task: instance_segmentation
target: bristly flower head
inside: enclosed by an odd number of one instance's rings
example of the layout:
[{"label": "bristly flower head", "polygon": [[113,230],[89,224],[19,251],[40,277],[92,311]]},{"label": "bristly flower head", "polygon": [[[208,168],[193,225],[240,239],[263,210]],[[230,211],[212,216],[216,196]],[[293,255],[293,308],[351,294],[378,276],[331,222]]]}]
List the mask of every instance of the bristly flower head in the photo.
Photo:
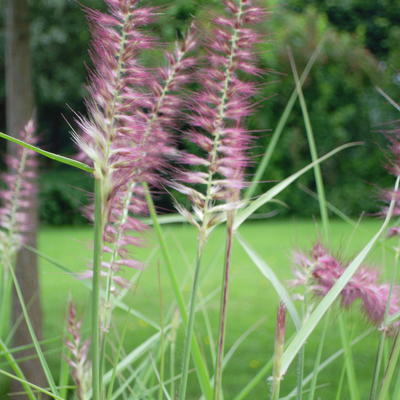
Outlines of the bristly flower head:
[{"label": "bristly flower head", "polygon": [[[37,166],[36,153],[21,146],[15,148],[15,155],[6,155],[6,163],[8,168],[8,172],[2,174],[2,180],[6,187],[0,190],[0,197],[2,205],[0,209],[0,252],[3,254],[7,253],[10,256],[16,252],[24,243],[25,239],[25,235],[31,228],[27,212],[32,206],[32,194],[36,193],[37,189],[35,182],[36,178],[36,173],[35,171]],[[35,125],[32,119],[26,125],[20,134],[20,138],[27,143],[35,145],[37,141],[35,135]]]},{"label": "bristly flower head", "polygon": [[81,331],[82,322],[77,319],[77,314],[75,305],[71,302],[68,308],[68,315],[67,328],[70,338],[66,341],[66,345],[72,355],[69,357],[68,362],[71,368],[72,377],[77,387],[77,398],[80,400],[86,400],[91,387],[91,371],[90,362],[88,358],[88,354],[90,345],[90,340],[83,341]]},{"label": "bristly flower head", "polygon": [[[398,126],[393,129],[384,132],[389,141],[389,161],[386,167],[389,172],[397,178],[400,176],[400,130]],[[384,190],[382,193],[382,199],[386,204],[390,204],[394,200],[393,216],[400,216],[400,190],[395,191],[393,190]],[[389,229],[388,234],[388,238],[394,237],[400,235],[400,226],[394,226]],[[386,216],[390,207],[386,206],[378,213],[382,216]],[[400,109],[400,106],[393,101],[385,95],[384,96],[398,109]]]},{"label": "bristly flower head", "polygon": [[[194,34],[191,30],[184,42],[177,45],[174,51],[166,54],[167,65],[154,71],[142,66],[138,60],[138,56],[142,51],[155,46],[155,41],[143,31],[143,27],[154,20],[156,9],[139,7],[139,0],[108,0],[109,15],[87,9],[87,13],[91,22],[93,35],[92,58],[94,67],[87,101],[89,114],[89,118],[80,118],[78,122],[82,135],[75,138],[81,150],[81,158],[89,158],[93,163],[96,177],[101,179],[103,186],[105,226],[104,233],[105,251],[109,255],[103,263],[104,273],[120,286],[127,286],[127,282],[114,274],[123,266],[134,268],[140,268],[142,264],[128,257],[127,245],[141,245],[141,240],[128,234],[129,230],[140,232],[146,227],[132,216],[147,213],[141,183],[153,184],[158,180],[157,175],[165,166],[165,158],[174,152],[171,143],[171,130],[181,102],[176,93],[187,81],[190,69],[195,63],[194,59],[187,56],[195,45]],[[89,207],[87,214],[92,217],[94,211]],[[89,271],[80,276],[90,277],[92,272]]]},{"label": "bristly flower head", "polygon": [[175,188],[188,195],[192,201],[198,218],[206,225],[212,223],[212,219],[221,211],[227,211],[220,207],[212,217],[214,203],[228,203],[231,208],[237,207],[240,190],[245,186],[244,177],[244,170],[248,162],[246,151],[249,146],[250,136],[243,124],[243,119],[252,113],[251,98],[256,92],[255,83],[243,79],[244,75],[257,75],[262,72],[255,66],[254,46],[260,39],[259,35],[252,29],[252,25],[262,20],[265,15],[264,10],[254,5],[254,1],[249,0],[224,1],[226,15],[217,17],[213,20],[215,27],[208,40],[207,53],[204,61],[206,65],[199,73],[200,91],[193,96],[191,104],[192,114],[189,122],[194,128],[188,138],[203,151],[203,157],[192,154],[183,154],[182,163],[198,167],[196,171],[186,171],[178,174],[178,180],[186,184],[199,184],[205,186],[205,193],[176,183]]},{"label": "bristly flower head", "polygon": [[[374,325],[379,326],[383,321],[387,305],[389,301],[388,314],[393,315],[400,311],[399,298],[399,287],[393,285],[392,290],[389,283],[378,283],[379,271],[366,267],[361,267],[344,288],[340,294],[342,307],[348,308],[357,300],[361,300],[361,307],[365,315]],[[303,285],[307,286],[311,293],[318,296],[325,296],[335,283],[345,271],[346,265],[329,253],[321,243],[317,243],[308,255],[301,252],[294,252],[294,262],[296,266],[294,271],[295,279],[291,281],[291,286],[296,286]]]}]

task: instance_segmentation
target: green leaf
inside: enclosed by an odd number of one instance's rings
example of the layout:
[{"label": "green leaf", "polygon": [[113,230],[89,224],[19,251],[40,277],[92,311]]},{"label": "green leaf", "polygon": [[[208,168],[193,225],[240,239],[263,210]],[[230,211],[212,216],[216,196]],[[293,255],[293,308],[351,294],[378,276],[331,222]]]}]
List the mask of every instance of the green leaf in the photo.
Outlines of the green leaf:
[{"label": "green leaf", "polygon": [[301,324],[301,320],[299,316],[296,308],[291,298],[284,285],[280,281],[274,272],[266,263],[251,247],[244,239],[239,233],[236,233],[236,238],[253,262],[264,276],[269,280],[280,298],[285,305],[296,327],[296,329],[300,329]]},{"label": "green leaf", "polygon": [[[291,363],[324,315],[356,272],[384,231],[389,223],[393,210],[395,202],[393,198],[392,200],[387,215],[381,227],[378,231],[359,253],[349,265],[327,294],[323,298],[290,343],[283,355],[282,360],[282,374],[285,374]],[[398,177],[395,186],[394,191],[397,191],[399,186],[400,177]]]},{"label": "green leaf", "polygon": [[40,148],[27,143],[4,133],[0,132],[0,137],[17,144],[42,155],[53,160],[60,162],[85,171],[91,173],[95,170],[86,164],[73,159],[40,149]]},{"label": "green leaf", "polygon": [[290,184],[296,180],[316,165],[328,159],[341,151],[351,147],[363,144],[360,142],[355,142],[342,145],[314,161],[295,173],[291,175],[273,187],[253,201],[249,202],[249,205],[238,213],[235,222],[234,228],[237,229],[245,221],[259,208],[271,200],[290,185]]}]

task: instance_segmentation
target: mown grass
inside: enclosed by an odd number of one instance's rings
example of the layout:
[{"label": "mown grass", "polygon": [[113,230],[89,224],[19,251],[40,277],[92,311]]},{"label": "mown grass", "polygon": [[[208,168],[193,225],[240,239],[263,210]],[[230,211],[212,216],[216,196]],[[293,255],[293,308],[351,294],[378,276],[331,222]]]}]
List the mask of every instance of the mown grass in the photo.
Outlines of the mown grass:
[{"label": "mown grass", "polygon": [[[227,350],[237,338],[258,321],[262,321],[260,325],[241,346],[224,371],[225,399],[232,399],[272,356],[275,315],[278,299],[271,285],[262,276],[237,242],[234,249],[233,271],[228,320]],[[239,231],[272,268],[281,280],[288,280],[291,276],[291,251],[296,248],[308,250],[318,237],[319,228],[314,222],[293,219],[250,222]],[[154,246],[156,242],[151,231],[147,233],[147,247],[136,250],[138,258],[150,260],[129,297],[129,303],[132,307],[158,323],[162,320],[161,315],[167,313],[173,303],[173,298],[163,266],[162,257]],[[88,289],[69,275],[56,268],[47,261],[41,260],[41,281],[44,316],[44,334],[46,338],[58,336],[62,333],[67,298],[71,296],[78,304],[80,310],[88,316]],[[91,253],[91,228],[43,228],[40,233],[39,248],[43,253],[55,259],[73,271],[80,271],[89,265]],[[177,273],[181,280],[184,292],[187,298],[190,286],[189,274],[193,265],[193,257],[196,241],[195,231],[190,226],[177,224],[164,227]],[[378,221],[369,220],[363,221],[357,229],[339,220],[331,223],[331,237],[329,246],[338,253],[349,258],[358,251],[376,231],[379,225]],[[216,229],[207,247],[203,265],[201,289],[202,296],[206,296],[220,286],[223,245],[223,229]],[[373,334],[354,347],[354,357],[362,398],[366,398],[370,385],[375,354],[378,342],[378,334]],[[143,341],[155,330],[141,319],[131,317],[119,310],[116,314],[116,331],[120,332],[127,323],[126,351]],[[318,397],[325,399],[334,399],[344,361],[340,359],[321,373],[318,383],[325,386],[318,389]],[[339,333],[335,321],[339,309],[335,308],[323,355],[323,359],[341,348]],[[349,336],[353,337],[368,328],[356,305],[346,315]],[[369,263],[375,265],[387,264],[384,273],[389,273],[392,257],[387,244],[381,243],[370,256]],[[310,373],[313,368],[313,360],[319,341],[321,326],[313,334],[306,346],[305,373]],[[202,314],[198,313],[196,324],[199,341],[211,366],[209,339],[205,332]],[[217,318],[219,297],[215,295],[207,305],[207,313],[214,327]],[[291,368],[282,385],[282,395],[289,393],[295,386],[295,368]],[[269,388],[265,379],[248,398],[253,399],[266,398]],[[58,368],[55,363],[59,360],[59,353],[51,354],[51,361],[54,368]],[[193,399],[196,391],[196,382],[193,378],[189,383]],[[348,398],[347,388],[340,398]],[[288,335],[294,330],[290,323]]]}]

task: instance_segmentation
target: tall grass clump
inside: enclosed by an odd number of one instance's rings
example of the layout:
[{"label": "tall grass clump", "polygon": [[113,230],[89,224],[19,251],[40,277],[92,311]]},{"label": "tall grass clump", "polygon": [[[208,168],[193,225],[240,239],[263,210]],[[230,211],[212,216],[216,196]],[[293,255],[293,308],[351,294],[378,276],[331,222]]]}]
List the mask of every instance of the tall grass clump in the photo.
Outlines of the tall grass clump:
[{"label": "tall grass clump", "polygon": [[[247,120],[255,109],[259,83],[265,72],[258,64],[257,45],[264,40],[257,27],[265,21],[267,13],[255,0],[224,0],[205,30],[192,20],[184,36],[171,47],[160,42],[151,30],[162,10],[137,0],[106,0],[106,12],[85,8],[92,36],[85,114],[77,115],[72,135],[79,153],[71,159],[37,148],[32,121],[27,125],[19,140],[4,134],[0,136],[17,144],[15,157],[7,158],[9,172],[3,175],[0,241],[2,267],[1,318],[7,319],[11,284],[15,286],[32,338],[32,342],[48,382],[48,388],[39,388],[27,380],[7,341],[1,338],[0,350],[13,374],[0,368],[0,373],[21,382],[29,399],[34,399],[37,391],[56,399],[102,400],[133,399],[192,399],[220,400],[231,398],[222,373],[240,345],[260,324],[243,333],[228,351],[226,341],[235,238],[265,279],[270,282],[279,303],[275,334],[275,349],[262,367],[232,399],[267,398],[278,400],[288,387],[284,379],[293,362],[297,358],[296,383],[286,398],[302,399],[309,383],[309,400],[317,397],[319,372],[343,356],[343,369],[351,399],[360,398],[352,347],[369,334],[369,330],[354,339],[350,337],[343,310],[357,303],[366,319],[381,332],[371,387],[370,399],[387,400],[392,386],[400,393],[400,381],[393,384],[400,347],[398,332],[400,310],[397,275],[382,284],[378,270],[364,266],[366,257],[381,239],[393,215],[399,215],[399,144],[396,137],[390,137],[394,159],[390,169],[396,177],[394,189],[383,193],[388,205],[382,212],[385,218],[380,228],[351,261],[331,254],[328,209],[332,207],[325,196],[321,163],[335,154],[360,143],[344,144],[319,157],[302,86],[323,43],[319,44],[300,78],[290,53],[295,89],[273,135],[274,149],[297,98],[300,102],[310,151],[310,163],[274,185],[257,198],[251,197],[274,151],[268,148],[251,184],[247,173],[256,132],[247,129]],[[60,378],[57,384],[42,347],[31,327],[28,309],[13,270],[16,254],[24,244],[24,231],[30,226],[25,210],[31,207],[28,195],[35,191],[36,153],[91,174],[94,190],[90,205],[82,211],[93,224],[93,254],[87,270],[76,273],[39,251],[32,249],[90,291],[90,325],[78,318],[77,307],[71,302],[68,307]],[[260,256],[237,230],[261,207],[273,201],[282,191],[310,170],[314,171],[324,237],[308,252],[295,252],[295,277],[288,285],[280,281],[279,271]],[[191,224],[196,230],[196,252],[188,262],[190,282],[189,300],[185,298],[178,269],[162,224],[170,218],[158,216],[153,195],[165,190],[173,198],[177,213],[173,220]],[[159,249],[162,256],[158,273],[159,288],[165,271],[170,283],[174,301],[166,305],[160,288],[160,322],[135,307],[128,297],[139,284],[141,275]],[[223,277],[214,292],[205,294],[201,291],[201,273],[205,269],[206,247],[214,230],[220,225],[223,239],[223,263],[213,265]],[[327,340],[332,306],[339,315],[341,349],[322,361],[323,349]],[[126,346],[126,337],[136,336],[129,326],[130,318],[137,318],[154,331],[133,349]],[[324,319],[323,332],[312,371],[308,376],[305,345]],[[146,244],[145,233],[153,226],[157,240],[148,261],[139,256],[139,248]],[[210,358],[197,336],[198,310],[202,313],[210,351]],[[213,316],[207,306],[215,294],[221,295],[217,325],[212,324]],[[162,61],[155,66],[146,63],[155,50]],[[260,396],[252,392],[264,382],[270,384]],[[389,237],[398,236],[400,230],[397,225],[389,230]],[[336,397],[341,398],[344,377],[338,384]],[[303,294],[294,293],[293,286],[304,286]],[[262,305],[267,314],[274,307]],[[395,248],[395,266],[400,252]]]}]

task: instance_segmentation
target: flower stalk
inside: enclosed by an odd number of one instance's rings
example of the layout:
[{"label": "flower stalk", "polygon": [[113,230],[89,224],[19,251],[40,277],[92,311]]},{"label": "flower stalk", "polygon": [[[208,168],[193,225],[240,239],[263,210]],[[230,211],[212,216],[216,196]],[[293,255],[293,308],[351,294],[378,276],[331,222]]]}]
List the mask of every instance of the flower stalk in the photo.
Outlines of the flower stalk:
[{"label": "flower stalk", "polygon": [[102,181],[95,177],[95,194],[94,243],[93,266],[92,291],[92,309],[91,314],[92,328],[92,380],[93,400],[101,400],[101,369],[102,361],[100,356],[101,354],[101,319],[100,314],[101,288],[100,275],[102,262],[103,246],[103,232],[104,228],[103,207],[103,192]]},{"label": "flower stalk", "polygon": [[278,308],[276,329],[275,334],[275,346],[273,362],[272,390],[271,400],[278,400],[279,398],[281,379],[282,381],[282,371],[281,367],[282,363],[282,357],[284,350],[285,337],[286,323],[286,308],[282,302]]}]

